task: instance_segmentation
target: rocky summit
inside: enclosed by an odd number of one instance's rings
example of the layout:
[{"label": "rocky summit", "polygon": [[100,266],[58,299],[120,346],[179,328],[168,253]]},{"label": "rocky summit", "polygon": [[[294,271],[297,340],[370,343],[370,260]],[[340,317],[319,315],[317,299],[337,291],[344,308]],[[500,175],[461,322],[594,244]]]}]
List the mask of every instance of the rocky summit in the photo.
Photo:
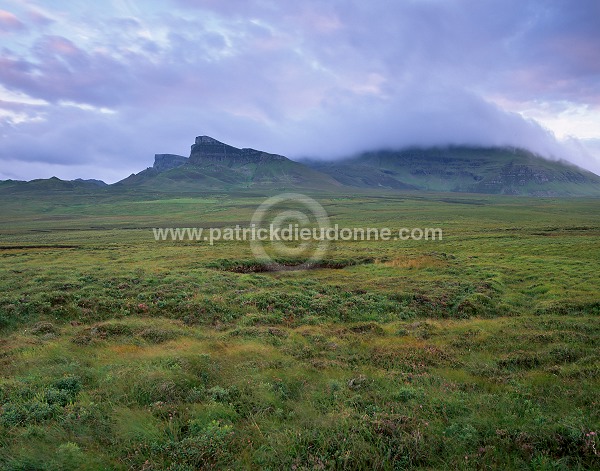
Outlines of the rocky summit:
[{"label": "rocky summit", "polygon": [[150,188],[154,191],[163,192],[192,191],[220,191],[230,189],[259,188],[274,188],[282,190],[293,188],[332,189],[342,185],[331,177],[302,164],[291,160],[283,156],[249,148],[237,148],[219,141],[209,136],[196,136],[189,158],[174,154],[155,154],[153,166],[118,182],[117,187],[125,187]]},{"label": "rocky summit", "polygon": [[190,159],[190,163],[202,163],[208,161],[224,163],[230,163],[234,162],[238,164],[256,163],[279,160],[280,161],[289,160],[283,156],[269,153],[249,148],[237,148],[219,141],[209,136],[197,136],[191,148]]},{"label": "rocky summit", "polygon": [[175,168],[185,164],[189,159],[186,157],[174,154],[155,154],[155,160],[152,168],[160,172]]}]

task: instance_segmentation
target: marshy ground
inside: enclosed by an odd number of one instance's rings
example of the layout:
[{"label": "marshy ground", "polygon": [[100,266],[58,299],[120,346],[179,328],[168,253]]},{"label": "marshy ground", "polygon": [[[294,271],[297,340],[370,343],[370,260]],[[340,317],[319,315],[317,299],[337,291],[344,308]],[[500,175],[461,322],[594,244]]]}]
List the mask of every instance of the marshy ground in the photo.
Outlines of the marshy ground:
[{"label": "marshy ground", "polygon": [[263,198],[258,196],[161,198],[149,197],[18,200],[2,201],[0,234],[0,469],[196,469],[200,467],[274,469],[599,469],[600,465],[600,216],[597,200],[430,195],[318,197],[334,223],[351,227],[442,227],[443,241],[334,242],[322,264],[307,271],[264,272],[256,269],[247,242],[156,242],[151,227],[222,226],[245,224]]}]

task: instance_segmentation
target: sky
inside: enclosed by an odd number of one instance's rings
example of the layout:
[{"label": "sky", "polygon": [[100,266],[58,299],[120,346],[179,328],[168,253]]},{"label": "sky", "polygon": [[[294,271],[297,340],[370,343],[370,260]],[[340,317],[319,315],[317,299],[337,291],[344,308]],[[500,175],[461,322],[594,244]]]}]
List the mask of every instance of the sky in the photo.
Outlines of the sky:
[{"label": "sky", "polygon": [[600,0],[589,0],[114,0],[98,2],[71,0],[0,0],[0,179],[95,178],[112,183],[152,165],[155,152],[188,155],[196,135],[208,135],[237,147],[250,147],[297,158],[307,157],[333,159],[371,150],[420,146],[471,145],[524,147],[550,159],[565,159],[600,174]]}]

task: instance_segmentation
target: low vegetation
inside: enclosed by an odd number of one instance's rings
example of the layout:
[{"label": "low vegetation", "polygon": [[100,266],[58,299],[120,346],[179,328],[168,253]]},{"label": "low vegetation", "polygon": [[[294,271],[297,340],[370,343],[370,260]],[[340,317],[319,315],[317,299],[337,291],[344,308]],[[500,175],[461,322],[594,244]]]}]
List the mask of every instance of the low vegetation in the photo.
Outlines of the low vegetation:
[{"label": "low vegetation", "polygon": [[[334,242],[324,260],[310,270],[263,271],[254,261],[247,243],[155,242],[151,227],[224,226],[247,223],[262,196],[241,195],[155,199],[145,197],[1,201],[0,209],[0,470],[94,470],[98,469],[189,470],[204,468],[247,469],[600,469],[600,321],[600,219],[596,200],[525,199],[465,196],[449,201],[447,195],[321,196],[320,200],[335,224],[364,227],[442,227],[443,241]],[[292,268],[296,260],[279,259]]]}]

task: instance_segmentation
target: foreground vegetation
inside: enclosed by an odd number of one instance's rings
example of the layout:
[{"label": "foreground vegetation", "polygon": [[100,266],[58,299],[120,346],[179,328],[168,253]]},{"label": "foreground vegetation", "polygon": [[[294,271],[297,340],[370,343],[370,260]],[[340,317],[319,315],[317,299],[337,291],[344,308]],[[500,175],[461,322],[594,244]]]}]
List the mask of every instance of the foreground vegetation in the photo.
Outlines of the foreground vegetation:
[{"label": "foreground vegetation", "polygon": [[0,469],[196,469],[200,467],[274,469],[591,469],[600,468],[600,357],[598,350],[600,331],[600,215],[597,200],[565,200],[419,194],[318,197],[335,224],[364,227],[442,227],[443,241],[335,242],[319,270],[255,273],[250,248],[244,243],[155,242],[151,227],[221,226],[246,225],[263,196],[241,194],[162,198],[147,195],[103,198],[58,196],[30,201],[15,199],[0,202]]}]

